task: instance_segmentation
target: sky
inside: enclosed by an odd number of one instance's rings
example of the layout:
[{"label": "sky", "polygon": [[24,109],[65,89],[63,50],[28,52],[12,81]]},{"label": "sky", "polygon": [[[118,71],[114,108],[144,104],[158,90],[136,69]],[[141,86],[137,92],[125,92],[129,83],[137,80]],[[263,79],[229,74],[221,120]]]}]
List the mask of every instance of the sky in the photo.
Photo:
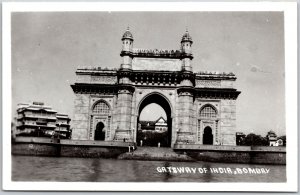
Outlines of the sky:
[{"label": "sky", "polygon": [[[134,48],[156,49],[179,49],[181,38],[187,28],[194,41],[192,46],[194,58],[192,62],[194,72],[207,71],[233,72],[237,75],[236,87],[241,93],[237,100],[237,130],[247,134],[252,132],[265,136],[268,131],[272,129],[279,135],[285,135],[285,99],[284,30],[283,12],[277,12],[47,12],[20,12],[12,14],[12,27],[11,31],[12,45],[12,111],[16,110],[17,103],[29,103],[35,101],[45,102],[59,112],[68,114],[73,117],[74,102],[75,96],[70,86],[75,82],[76,77],[75,72],[77,67],[85,66],[119,68],[122,60],[120,56],[121,46],[121,38],[127,27],[129,26],[134,38]],[[157,105],[145,107],[142,112],[141,119],[156,120],[160,115],[165,116],[164,110]]]}]

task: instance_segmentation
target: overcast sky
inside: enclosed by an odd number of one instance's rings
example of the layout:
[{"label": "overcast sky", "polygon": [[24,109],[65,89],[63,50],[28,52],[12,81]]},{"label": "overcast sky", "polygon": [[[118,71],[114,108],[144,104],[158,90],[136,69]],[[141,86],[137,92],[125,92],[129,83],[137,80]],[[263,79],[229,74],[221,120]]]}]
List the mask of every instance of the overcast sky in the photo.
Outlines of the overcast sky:
[{"label": "overcast sky", "polygon": [[[78,66],[95,66],[118,68],[121,62],[120,52],[122,35],[129,25],[134,38],[134,48],[165,49],[179,49],[181,38],[187,26],[193,41],[193,67],[194,71],[218,71],[233,72],[237,75],[236,87],[242,92],[237,101],[237,131],[248,133],[253,132],[264,136],[266,132],[272,129],[279,135],[285,134],[284,63],[284,31],[283,12],[193,12],[187,13],[163,12],[72,12],[50,13],[24,13],[12,13],[12,109],[15,110],[17,103],[28,103],[34,101],[42,101],[51,106],[59,112],[68,114],[73,118],[74,94],[69,84],[75,83],[75,71]],[[165,113],[157,106],[143,111],[142,118],[146,119],[148,115],[150,120],[157,118]]]}]

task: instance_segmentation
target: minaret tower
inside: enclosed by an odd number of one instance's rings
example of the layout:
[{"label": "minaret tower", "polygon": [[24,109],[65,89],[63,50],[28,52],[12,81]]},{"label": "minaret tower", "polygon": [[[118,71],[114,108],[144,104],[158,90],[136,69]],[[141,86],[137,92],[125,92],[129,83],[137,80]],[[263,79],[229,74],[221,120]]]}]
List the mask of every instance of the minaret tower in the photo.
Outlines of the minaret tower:
[{"label": "minaret tower", "polygon": [[128,27],[122,37],[122,50],[120,54],[123,60],[122,61],[120,68],[117,72],[118,80],[118,87],[117,104],[116,123],[117,127],[116,127],[114,140],[118,141],[122,141],[124,140],[129,141],[133,141],[133,137],[134,133],[131,127],[132,109],[132,104],[133,94],[135,89],[132,84],[131,78],[132,70],[132,66],[133,50],[132,52],[133,44],[133,37]]},{"label": "minaret tower", "polygon": [[186,31],[182,38],[181,43],[182,61],[182,70],[185,71],[192,71],[192,67],[191,60],[193,59],[192,50],[192,42],[193,44],[192,38],[189,34],[188,30],[186,30]]},{"label": "minaret tower", "polygon": [[127,27],[127,29],[123,35],[121,41],[122,39],[122,50],[120,56],[121,56],[123,60],[120,68],[123,69],[132,69],[132,56],[133,40],[134,42],[133,36],[129,29],[129,27]]},{"label": "minaret tower", "polygon": [[193,43],[192,39],[187,30],[186,31],[182,38],[181,43],[181,52],[182,70],[180,74],[180,86],[177,91],[178,95],[178,125],[177,138],[176,143],[194,143],[195,137],[194,128],[195,130],[195,120],[194,116],[195,110],[193,102],[194,100],[194,86],[195,78],[194,74],[192,70],[191,60],[193,59],[191,48],[192,43]]}]

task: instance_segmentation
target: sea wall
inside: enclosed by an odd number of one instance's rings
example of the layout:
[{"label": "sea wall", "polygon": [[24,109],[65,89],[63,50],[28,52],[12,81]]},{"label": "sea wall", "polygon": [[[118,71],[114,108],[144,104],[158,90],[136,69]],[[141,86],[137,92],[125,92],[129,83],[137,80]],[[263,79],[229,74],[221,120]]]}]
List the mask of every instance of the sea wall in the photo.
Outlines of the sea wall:
[{"label": "sea wall", "polygon": [[60,156],[67,157],[81,157],[96,158],[100,157],[105,158],[117,158],[119,155],[128,151],[128,146],[130,143],[117,142],[97,141],[79,141],[65,140],[61,140],[61,145]]},{"label": "sea wall", "polygon": [[60,148],[57,140],[55,140],[47,138],[43,138],[25,137],[18,137],[11,141],[13,142],[12,147],[12,154],[17,155],[21,155],[40,156],[59,156],[60,154]]},{"label": "sea wall", "polygon": [[254,146],[252,147],[251,148],[250,156],[251,158],[251,163],[264,164],[286,164],[286,148],[284,147],[278,147],[260,146]]},{"label": "sea wall", "polygon": [[175,152],[186,154],[196,160],[202,161],[217,162],[236,163],[259,164],[271,164],[286,165],[286,152],[285,147],[280,147],[258,146],[220,146],[198,145],[194,145],[175,145],[174,148]]},{"label": "sea wall", "polygon": [[133,152],[131,146],[131,152],[128,152],[130,146],[134,144],[129,142],[97,141],[62,140],[42,138],[18,137],[12,141],[12,155],[19,155],[43,156],[64,157],[100,158],[108,158],[142,160],[182,161],[204,161],[228,163],[266,164],[271,164],[286,165],[286,151],[285,147],[253,146],[217,146],[190,144],[175,144],[173,148],[156,148],[159,150],[151,153],[150,149],[154,151],[154,148],[139,148]]},{"label": "sea wall", "polygon": [[74,157],[80,157],[93,158],[97,157],[108,158],[115,158],[121,154],[128,151],[128,146],[133,144],[126,142],[122,142],[92,141],[56,140],[45,138],[18,137],[13,141],[12,148],[12,155],[28,155],[37,156]]}]

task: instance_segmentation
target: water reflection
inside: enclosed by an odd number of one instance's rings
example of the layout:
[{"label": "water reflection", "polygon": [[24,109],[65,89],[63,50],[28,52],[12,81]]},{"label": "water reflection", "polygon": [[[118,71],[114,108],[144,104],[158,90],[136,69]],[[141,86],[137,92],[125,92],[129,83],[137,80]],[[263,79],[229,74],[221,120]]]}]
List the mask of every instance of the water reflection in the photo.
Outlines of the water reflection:
[{"label": "water reflection", "polygon": [[100,163],[99,159],[91,159],[91,172],[88,177],[88,179],[87,177],[88,181],[96,181],[97,179],[101,174],[101,161]]},{"label": "water reflection", "polygon": [[[111,159],[83,158],[66,158],[22,156],[12,156],[12,181],[77,181],[100,182],[286,182],[286,166],[278,165],[259,165],[237,164],[220,163],[200,162],[174,162],[152,161],[119,160]],[[269,169],[269,174],[239,174],[217,173],[211,173],[209,168],[228,168],[232,170],[239,168],[260,168]],[[196,172],[176,172],[172,171],[162,172],[158,171],[158,167],[187,168],[193,168]],[[203,170],[204,167],[208,170],[206,173],[202,173],[198,170]]]},{"label": "water reflection", "polygon": [[206,162],[203,162],[203,168],[206,168],[207,170],[207,172],[203,174],[202,173],[203,179],[203,181],[206,182],[212,182],[213,180],[212,173],[209,171],[211,167],[211,164]]},{"label": "water reflection", "polygon": [[[168,171],[163,174],[164,175],[163,180],[165,182],[169,180],[172,176],[172,174]],[[168,162],[164,162],[164,167],[171,167],[171,163],[167,161]]]}]

